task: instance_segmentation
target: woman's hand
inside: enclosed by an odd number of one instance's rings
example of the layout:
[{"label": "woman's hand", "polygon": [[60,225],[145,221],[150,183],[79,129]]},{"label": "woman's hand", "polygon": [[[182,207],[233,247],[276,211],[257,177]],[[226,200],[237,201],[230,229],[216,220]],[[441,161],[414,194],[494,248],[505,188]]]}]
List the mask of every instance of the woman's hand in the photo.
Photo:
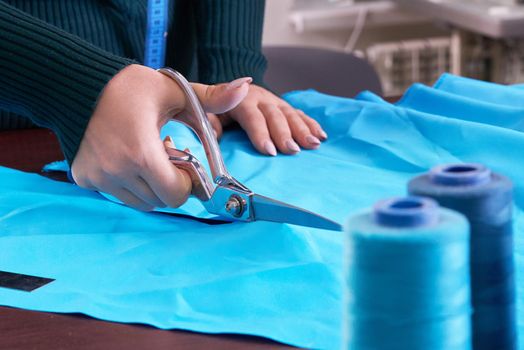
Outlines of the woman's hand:
[{"label": "woman's hand", "polygon": [[277,149],[281,152],[287,154],[294,154],[299,152],[301,147],[307,149],[315,149],[319,147],[321,142],[327,139],[327,135],[318,123],[303,112],[292,107],[286,102],[264,88],[254,85],[250,85],[248,95],[237,107],[218,117],[210,115],[210,119],[219,136],[221,132],[221,124],[225,126],[232,120],[236,121],[246,132],[255,148],[261,153],[274,156],[277,154]]},{"label": "woman's hand", "polygon": [[[149,68],[138,65],[130,65],[117,74],[107,85],[102,94],[86,130],[72,166],[73,178],[79,186],[111,194],[130,206],[142,210],[150,210],[156,207],[178,207],[186,201],[191,191],[191,182],[188,174],[174,166],[169,160],[160,136],[160,128],[171,118],[180,113],[186,113],[186,99],[178,84],[170,78]],[[206,112],[223,113],[237,106],[248,93],[250,78],[242,78],[227,84],[212,86],[192,84]]]}]

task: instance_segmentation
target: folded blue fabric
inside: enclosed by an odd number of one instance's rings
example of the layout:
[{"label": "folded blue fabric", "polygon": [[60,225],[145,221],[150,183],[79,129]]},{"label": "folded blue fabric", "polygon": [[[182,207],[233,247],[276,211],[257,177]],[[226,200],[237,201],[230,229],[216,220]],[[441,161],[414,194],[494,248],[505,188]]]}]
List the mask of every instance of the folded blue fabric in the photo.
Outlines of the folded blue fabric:
[{"label": "folded blue fabric", "polygon": [[[0,167],[0,265],[3,270],[54,278],[55,282],[29,293],[0,288],[0,304],[31,309],[62,312],[81,312],[104,320],[144,323],[163,328],[177,328],[213,333],[222,332],[260,335],[301,347],[333,349],[340,347],[342,302],[342,234],[292,225],[260,222],[211,225],[185,218],[156,213],[141,213],[106,200],[102,197],[69,184],[55,182],[37,176]],[[221,143],[225,161],[232,174],[256,192],[306,208],[341,222],[356,209],[369,206],[380,198],[402,195],[410,178],[440,163],[455,162],[480,162],[511,178],[516,184],[515,243],[518,270],[519,320],[520,333],[524,335],[524,218],[524,166],[520,156],[524,141],[517,110],[524,107],[514,101],[518,94],[524,97],[522,89],[466,80],[448,75],[433,89],[415,86],[399,105],[389,104],[369,92],[361,94],[357,100],[324,95],[314,91],[293,92],[286,96],[288,101],[318,120],[329,134],[329,139],[317,151],[304,151],[295,156],[265,157],[257,154],[241,131],[227,132]],[[171,126],[163,132],[173,133],[178,146],[188,147],[203,160],[199,143],[183,129]],[[185,214],[208,217],[196,201],[181,208]],[[491,90],[497,90],[497,98],[493,98]]]},{"label": "folded blue fabric", "polygon": [[524,107],[524,102],[522,99],[524,92],[521,86],[517,85],[511,86],[496,84],[463,77],[459,77],[449,74],[443,74],[438,81],[434,84],[435,89],[449,92],[461,96],[470,97],[478,101],[493,102],[491,103],[500,104],[517,107]]}]

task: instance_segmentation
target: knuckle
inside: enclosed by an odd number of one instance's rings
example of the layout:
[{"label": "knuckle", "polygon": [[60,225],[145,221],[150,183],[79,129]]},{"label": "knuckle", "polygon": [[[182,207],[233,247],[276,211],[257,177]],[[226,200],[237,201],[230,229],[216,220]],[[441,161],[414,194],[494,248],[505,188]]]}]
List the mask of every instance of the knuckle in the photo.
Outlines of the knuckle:
[{"label": "knuckle", "polygon": [[267,117],[270,118],[275,121],[285,120],[286,118],[284,113],[279,109],[275,106],[271,107],[273,108],[268,109],[267,113]]},{"label": "knuckle", "polygon": [[304,121],[310,125],[316,127],[320,127],[320,124],[314,119],[310,117],[305,114],[302,114],[301,116]]},{"label": "knuckle", "polygon": [[283,110],[281,111],[287,115],[290,114],[296,115],[298,111],[291,107],[292,106],[287,105],[283,105],[279,107],[281,108],[279,109]]},{"label": "knuckle", "polygon": [[296,139],[303,143],[307,143],[305,139],[308,135],[311,135],[311,133],[309,129],[305,128],[301,128],[296,130],[295,131],[293,134]]},{"label": "knuckle", "polygon": [[269,102],[264,101],[259,103],[259,108],[265,110],[269,111],[273,111],[276,107],[273,103],[269,103]]},{"label": "knuckle", "polygon": [[140,169],[149,165],[147,163],[148,156],[147,158],[143,153],[139,152],[137,154],[131,157],[129,157],[129,163],[132,168],[136,169]]},{"label": "knuckle", "polygon": [[[127,158],[127,160],[124,166],[119,167],[117,175],[128,177],[131,173],[135,173],[150,172],[155,166],[157,161],[157,157],[149,156],[149,157],[143,152],[138,151],[133,155]],[[165,152],[165,158],[170,158],[166,150]],[[160,156],[161,154],[157,155]]]},{"label": "knuckle", "polygon": [[299,115],[293,110],[286,110],[285,115],[288,120],[296,123],[297,122],[302,122],[302,121]]},{"label": "knuckle", "polygon": [[118,171],[117,161],[113,161],[107,157],[104,157],[98,160],[98,171],[96,171],[96,177],[98,178],[103,176],[108,177],[114,176]]},{"label": "knuckle", "polygon": [[83,188],[90,189],[91,185],[90,181],[89,180],[89,174],[83,169],[76,166],[76,164],[71,167],[71,172],[76,185]]},{"label": "knuckle", "polygon": [[124,177],[125,173],[123,169],[121,169],[115,165],[113,165],[109,163],[110,164],[104,164],[101,168],[97,177],[98,179],[102,181],[113,178],[120,179]]},{"label": "knuckle", "polygon": [[294,137],[304,137],[307,135],[311,134],[310,128],[302,120],[295,118],[290,123],[291,130]]},{"label": "knuckle", "polygon": [[105,175],[100,171],[98,171],[91,174],[90,174],[88,178],[86,178],[86,182],[88,183],[90,188],[94,190],[104,191],[106,187],[107,179]]},{"label": "knuckle", "polygon": [[301,122],[299,122],[295,127],[299,133],[304,134],[310,134],[310,129],[305,123]]},{"label": "knuckle", "polygon": [[257,122],[261,119],[259,114],[257,113],[248,113],[246,112],[243,116],[244,121],[248,123],[248,124],[252,124]]},{"label": "knuckle", "polygon": [[[148,166],[148,158],[145,151],[146,147],[143,147],[139,145],[136,149],[131,152],[125,154],[123,158],[123,163],[126,166],[118,166],[118,170],[121,171],[137,170]],[[113,165],[116,165],[116,162],[112,162]]]},{"label": "knuckle", "polygon": [[74,179],[76,184],[80,187],[86,189],[92,190],[96,190],[96,187],[94,186],[88,175],[82,175],[74,174]]}]

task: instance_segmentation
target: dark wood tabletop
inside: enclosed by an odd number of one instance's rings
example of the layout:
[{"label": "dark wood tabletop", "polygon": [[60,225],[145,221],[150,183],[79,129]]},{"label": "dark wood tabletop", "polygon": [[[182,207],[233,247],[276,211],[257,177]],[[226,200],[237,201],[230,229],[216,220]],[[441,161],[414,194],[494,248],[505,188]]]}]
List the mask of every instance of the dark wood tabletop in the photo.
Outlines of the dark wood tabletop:
[{"label": "dark wood tabletop", "polygon": [[[0,349],[17,350],[55,350],[140,349],[154,350],[171,349],[226,349],[230,350],[241,349],[289,349],[292,348],[263,338],[235,335],[211,335],[182,331],[173,331],[160,330],[150,326],[124,324],[102,321],[77,314],[61,314],[37,312],[5,307],[0,307]],[[57,139],[51,131],[44,129],[25,129],[21,130],[0,131],[0,165],[40,174],[42,166],[50,162],[63,159]],[[65,177],[60,174],[43,174],[49,177],[61,180]]]}]

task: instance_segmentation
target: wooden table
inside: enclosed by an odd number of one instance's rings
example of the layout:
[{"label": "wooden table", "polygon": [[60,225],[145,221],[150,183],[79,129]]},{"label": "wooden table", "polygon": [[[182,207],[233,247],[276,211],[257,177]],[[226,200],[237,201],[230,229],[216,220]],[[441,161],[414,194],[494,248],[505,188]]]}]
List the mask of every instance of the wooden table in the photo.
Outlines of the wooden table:
[{"label": "wooden table", "polygon": [[[79,314],[60,314],[36,312],[5,307],[0,307],[0,349],[18,350],[37,349],[48,350],[69,350],[124,349],[128,350],[139,349],[149,350],[176,349],[226,349],[230,350],[241,349],[290,349],[290,347],[262,338],[248,336],[228,335],[208,335],[182,331],[166,331],[147,326],[115,323],[97,320]],[[0,165],[26,171],[39,173],[43,165],[50,162],[63,159],[57,140],[53,133],[44,129],[26,129],[13,131],[0,131]],[[64,176],[55,174],[49,177],[64,179]]]}]

